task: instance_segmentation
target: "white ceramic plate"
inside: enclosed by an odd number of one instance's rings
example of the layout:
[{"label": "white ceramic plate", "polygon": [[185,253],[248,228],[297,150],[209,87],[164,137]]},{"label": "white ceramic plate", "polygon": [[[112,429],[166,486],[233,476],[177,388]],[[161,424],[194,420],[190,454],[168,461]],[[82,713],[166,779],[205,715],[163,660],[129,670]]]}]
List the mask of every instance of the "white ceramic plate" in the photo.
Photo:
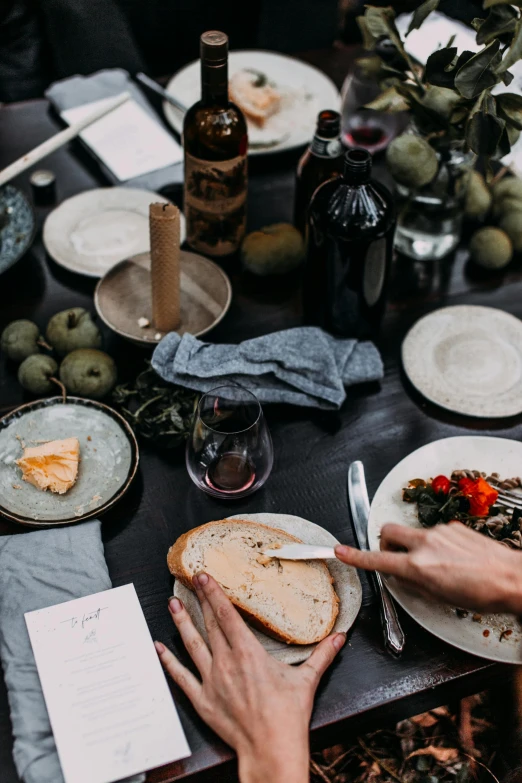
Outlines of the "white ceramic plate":
[{"label": "white ceramic plate", "polygon": [[[379,487],[372,502],[368,528],[370,548],[374,550],[379,549],[380,530],[385,523],[391,522],[420,528],[415,506],[402,501],[402,490],[412,478],[429,479],[441,474],[449,476],[454,469],[467,469],[483,471],[489,473],[496,471],[504,478],[521,475],[522,469],[522,443],[507,439],[483,436],[458,436],[435,441],[419,448],[404,459],[387,475]],[[482,622],[473,622],[471,613],[465,618],[458,618],[454,607],[420,597],[400,585],[392,578],[387,578],[387,583],[393,595],[401,606],[423,627],[441,639],[458,648],[494,661],[522,664],[522,625],[514,616],[505,614],[482,614]],[[513,631],[512,635],[499,641],[501,631],[508,628]],[[489,629],[489,636],[485,637],[482,632]]]},{"label": "white ceramic plate", "polygon": [[402,359],[405,371],[412,384],[428,399],[445,408],[455,412],[478,417],[493,418],[513,416],[522,412],[522,322],[516,317],[498,309],[479,306],[464,305],[442,308],[420,319],[409,331],[402,345]]},{"label": "white ceramic plate", "polygon": [[[262,129],[249,122],[250,155],[286,150],[302,146],[311,141],[315,131],[317,115],[323,109],[339,110],[341,101],[339,92],[334,84],[323,72],[297,59],[268,51],[245,50],[231,52],[229,56],[229,75],[246,68],[264,73],[283,95],[282,109],[268,120]],[[199,59],[185,67],[172,77],[166,90],[188,108],[200,98],[200,64]],[[169,103],[164,102],[164,110],[167,120],[178,133],[182,132],[183,114]]]},{"label": "white ceramic plate", "polygon": [[[332,632],[347,632],[357,617],[362,601],[362,589],[356,570],[345,566],[336,560],[327,560],[327,564],[334,581],[334,586],[339,599],[339,613]],[[267,513],[249,514],[241,514],[230,517],[231,519],[238,518],[260,523],[285,531],[301,539],[304,543],[329,546],[334,546],[339,542],[328,531],[312,522],[292,515]],[[305,661],[311,654],[316,645],[289,645],[271,638],[256,629],[252,629],[267,651],[280,661],[293,664]],[[182,600],[201,634],[207,639],[202,612],[196,594],[176,580],[174,588],[174,595]]]},{"label": "white ceramic plate", "polygon": [[[60,396],[36,401],[22,406],[0,419],[0,513],[22,524],[38,527],[54,524],[73,524],[93,516],[98,516],[115,503],[127,490],[136,472],[139,458],[136,439],[129,425],[119,414],[104,404],[88,399],[68,397],[65,404]],[[69,491],[62,495],[42,491],[22,480],[22,473],[15,461],[22,456],[24,446],[34,446],[41,442],[77,436],[80,444],[80,463],[77,481]]]},{"label": "white ceramic plate", "polygon": [[[101,277],[118,262],[150,249],[149,226],[149,205],[153,202],[167,203],[165,198],[151,191],[124,187],[111,187],[89,190],[67,199],[48,215],[43,228],[43,242],[48,253],[58,264],[73,272],[93,277]],[[184,215],[181,215],[181,243],[186,236]]]}]

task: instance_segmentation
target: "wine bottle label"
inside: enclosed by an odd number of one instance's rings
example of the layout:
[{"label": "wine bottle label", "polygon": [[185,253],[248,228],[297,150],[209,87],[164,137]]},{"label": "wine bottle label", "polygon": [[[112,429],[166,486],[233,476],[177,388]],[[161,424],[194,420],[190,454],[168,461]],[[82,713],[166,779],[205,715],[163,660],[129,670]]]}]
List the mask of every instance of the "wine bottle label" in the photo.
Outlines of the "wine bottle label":
[{"label": "wine bottle label", "polygon": [[245,233],[246,223],[247,167],[246,154],[226,161],[211,161],[199,159],[185,152],[184,210],[186,221],[187,241],[195,249],[210,256],[220,256],[229,254],[237,250]]},{"label": "wine bottle label", "polygon": [[342,145],[339,138],[326,138],[315,135],[311,147],[311,151],[315,156],[323,158],[331,158],[338,157],[342,151]]}]

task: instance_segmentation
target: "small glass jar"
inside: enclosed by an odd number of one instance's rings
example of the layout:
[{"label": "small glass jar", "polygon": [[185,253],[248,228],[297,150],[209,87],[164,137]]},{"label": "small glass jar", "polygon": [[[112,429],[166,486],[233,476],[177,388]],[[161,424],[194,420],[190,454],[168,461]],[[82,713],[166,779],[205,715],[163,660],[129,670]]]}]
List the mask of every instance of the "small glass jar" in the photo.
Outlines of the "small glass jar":
[{"label": "small glass jar", "polygon": [[[451,253],[458,245],[460,241],[466,193],[470,171],[473,167],[476,157],[472,152],[465,151],[463,142],[451,142],[447,147],[436,151],[439,162],[439,169],[433,180],[421,188],[414,190],[396,183],[397,195],[397,226],[394,243],[396,250],[412,259],[422,261],[436,261]],[[411,127],[408,132],[415,133],[415,129]]]}]

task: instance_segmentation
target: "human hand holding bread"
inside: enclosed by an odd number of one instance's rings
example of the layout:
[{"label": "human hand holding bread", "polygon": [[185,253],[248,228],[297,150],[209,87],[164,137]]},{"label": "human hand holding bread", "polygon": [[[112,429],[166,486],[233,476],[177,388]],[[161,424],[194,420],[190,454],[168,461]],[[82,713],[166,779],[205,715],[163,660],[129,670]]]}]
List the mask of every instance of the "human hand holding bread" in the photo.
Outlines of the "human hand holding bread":
[{"label": "human hand holding bread", "polygon": [[173,598],[168,602],[171,616],[192,659],[198,669],[201,679],[192,674],[165,646],[157,642],[156,646],[162,665],[190,699],[199,716],[238,753],[239,776],[242,783],[259,783],[269,780],[273,783],[305,783],[308,779],[308,735],[314,695],[320,679],[346,640],[344,634],[335,634],[322,640],[307,661],[296,667],[276,661],[260,644],[215,580],[206,574],[197,574],[192,581],[202,607],[211,648],[206,645],[179,599]]}]

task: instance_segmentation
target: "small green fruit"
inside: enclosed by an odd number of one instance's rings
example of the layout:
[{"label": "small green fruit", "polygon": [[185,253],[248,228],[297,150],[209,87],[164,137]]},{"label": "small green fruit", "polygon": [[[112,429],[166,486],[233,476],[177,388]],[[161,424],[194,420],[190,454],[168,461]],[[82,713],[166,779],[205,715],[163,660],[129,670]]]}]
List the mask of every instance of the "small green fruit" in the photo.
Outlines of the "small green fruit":
[{"label": "small green fruit", "polygon": [[478,219],[483,218],[488,211],[491,205],[492,197],[483,177],[479,172],[471,171],[469,176],[465,202],[465,213],[467,217]]},{"label": "small green fruit", "polygon": [[422,187],[430,182],[436,175],[438,168],[438,160],[435,152],[428,142],[417,136],[407,133],[395,138],[388,147],[386,155],[387,164],[394,179],[403,186],[414,189]]},{"label": "small green fruit", "polygon": [[83,348],[98,348],[101,344],[101,335],[99,330],[92,320],[90,313],[83,308],[78,307],[56,313],[47,324],[46,338],[59,355],[64,356],[72,351]]},{"label": "small green fruit", "polygon": [[500,228],[505,232],[511,241],[514,249],[517,252],[522,251],[522,204],[521,202],[519,210],[507,212],[502,218],[499,224]]},{"label": "small green fruit", "polygon": [[511,147],[513,147],[519,139],[521,131],[508,124],[506,128],[508,139],[510,143]]},{"label": "small green fruit", "polygon": [[424,95],[421,101],[422,105],[434,112],[441,115],[445,118],[449,118],[454,109],[461,99],[460,95],[453,90],[448,88],[435,86],[428,86]]},{"label": "small green fruit", "polygon": [[104,352],[94,349],[79,349],[67,354],[60,367],[60,379],[70,394],[99,399],[107,395],[116,383],[117,375],[116,365],[111,357]]},{"label": "small green fruit", "polygon": [[522,198],[518,198],[513,196],[507,196],[497,201],[493,201],[493,216],[500,219],[503,215],[511,212],[522,211]]},{"label": "small green fruit", "polygon": [[502,201],[506,198],[513,198],[518,200],[522,200],[522,179],[515,176],[505,176],[492,186],[492,193],[494,202],[498,203]]},{"label": "small green fruit", "polygon": [[293,225],[286,223],[280,223],[267,226],[246,236],[243,242],[241,250],[241,258],[244,268],[254,274],[262,276],[287,273],[298,267],[304,259],[305,251],[305,244],[301,234]]},{"label": "small green fruit", "polygon": [[38,341],[40,337],[40,332],[38,326],[30,320],[21,319],[11,322],[3,331],[1,337],[1,348],[12,361],[21,362],[28,357],[39,352]]},{"label": "small green fruit", "polygon": [[58,370],[58,364],[52,357],[41,354],[28,356],[21,364],[18,370],[18,380],[22,387],[28,391],[36,395],[46,395],[57,389],[56,385],[49,378],[55,376]]},{"label": "small green fruit", "polygon": [[470,243],[470,253],[474,262],[487,269],[501,269],[509,263],[513,254],[513,249],[511,241],[505,232],[498,228],[488,226],[480,229],[472,236]]}]

